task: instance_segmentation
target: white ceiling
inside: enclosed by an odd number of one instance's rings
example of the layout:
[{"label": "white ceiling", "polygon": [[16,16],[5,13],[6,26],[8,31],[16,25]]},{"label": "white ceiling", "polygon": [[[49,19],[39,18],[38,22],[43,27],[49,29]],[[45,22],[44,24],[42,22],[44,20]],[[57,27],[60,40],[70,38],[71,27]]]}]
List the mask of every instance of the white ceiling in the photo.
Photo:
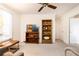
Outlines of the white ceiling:
[{"label": "white ceiling", "polygon": [[42,5],[37,3],[21,3],[15,4],[17,3],[10,3],[12,4],[8,3],[10,4],[7,3],[5,4],[4,5],[8,8],[10,8],[12,10],[22,14],[31,14],[44,13],[55,13],[59,15],[60,15],[67,12],[68,11],[73,8],[77,6],[78,5],[79,5],[78,3],[49,3],[58,7],[56,8],[58,9],[54,9],[56,10],[46,7],[40,12],[37,12],[38,10]]}]

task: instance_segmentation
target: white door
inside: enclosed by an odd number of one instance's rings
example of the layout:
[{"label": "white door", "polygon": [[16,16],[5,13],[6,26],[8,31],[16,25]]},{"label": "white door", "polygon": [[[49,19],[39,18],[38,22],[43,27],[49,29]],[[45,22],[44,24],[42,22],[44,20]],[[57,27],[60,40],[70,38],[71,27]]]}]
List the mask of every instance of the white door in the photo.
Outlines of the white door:
[{"label": "white door", "polygon": [[79,18],[71,18],[70,21],[70,43],[78,43],[79,45]]}]

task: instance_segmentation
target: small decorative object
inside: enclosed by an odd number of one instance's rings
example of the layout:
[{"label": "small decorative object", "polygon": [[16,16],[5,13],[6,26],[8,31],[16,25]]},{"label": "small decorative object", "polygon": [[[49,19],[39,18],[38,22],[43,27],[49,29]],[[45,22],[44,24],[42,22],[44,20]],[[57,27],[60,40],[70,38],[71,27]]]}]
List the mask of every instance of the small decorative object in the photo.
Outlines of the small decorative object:
[{"label": "small decorative object", "polygon": [[32,30],[30,29],[28,29],[27,32],[32,32]]},{"label": "small decorative object", "polygon": [[45,29],[47,30],[47,26]]},{"label": "small decorative object", "polygon": [[30,25],[27,25],[27,32],[32,32],[32,25],[28,24]]},{"label": "small decorative object", "polygon": [[49,29],[47,27],[43,27],[44,31],[45,30]]},{"label": "small decorative object", "polygon": [[50,38],[47,36],[45,36],[44,39],[48,40]]}]

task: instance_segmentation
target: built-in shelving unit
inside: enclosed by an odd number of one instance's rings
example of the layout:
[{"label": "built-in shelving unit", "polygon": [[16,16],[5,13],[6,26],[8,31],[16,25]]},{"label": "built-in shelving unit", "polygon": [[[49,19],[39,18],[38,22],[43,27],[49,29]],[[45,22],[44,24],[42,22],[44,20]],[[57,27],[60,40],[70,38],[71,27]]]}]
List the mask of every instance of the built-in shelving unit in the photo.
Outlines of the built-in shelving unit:
[{"label": "built-in shelving unit", "polygon": [[52,20],[42,20],[42,43],[52,43]]}]

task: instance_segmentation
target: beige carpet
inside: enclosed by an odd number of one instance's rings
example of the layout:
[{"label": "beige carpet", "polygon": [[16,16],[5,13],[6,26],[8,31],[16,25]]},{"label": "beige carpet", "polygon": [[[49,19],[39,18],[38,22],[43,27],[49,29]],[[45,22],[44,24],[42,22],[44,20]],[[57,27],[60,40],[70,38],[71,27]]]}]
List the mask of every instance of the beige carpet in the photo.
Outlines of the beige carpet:
[{"label": "beige carpet", "polygon": [[20,50],[23,51],[25,56],[64,56],[64,48],[66,47],[66,43],[65,45],[62,41],[59,40],[58,41],[57,39],[55,44],[31,44],[23,43],[25,42],[20,43]]}]

